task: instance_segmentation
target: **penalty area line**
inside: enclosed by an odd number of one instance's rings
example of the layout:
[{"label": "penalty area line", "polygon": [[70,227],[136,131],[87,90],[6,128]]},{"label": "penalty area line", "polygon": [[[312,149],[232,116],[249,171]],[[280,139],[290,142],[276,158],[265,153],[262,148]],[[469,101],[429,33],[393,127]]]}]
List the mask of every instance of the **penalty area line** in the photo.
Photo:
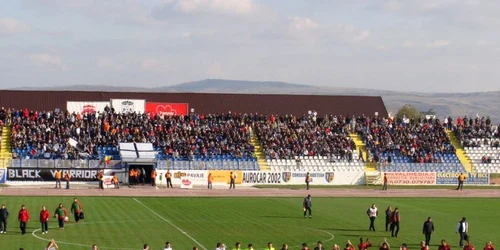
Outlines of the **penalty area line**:
[{"label": "penalty area line", "polygon": [[190,239],[200,247],[205,250],[209,250],[199,242],[185,231],[174,224],[170,221],[164,218],[164,217],[157,213],[153,210],[137,199],[135,198],[132,199],[134,200],[148,210],[153,214],[176,229]]}]

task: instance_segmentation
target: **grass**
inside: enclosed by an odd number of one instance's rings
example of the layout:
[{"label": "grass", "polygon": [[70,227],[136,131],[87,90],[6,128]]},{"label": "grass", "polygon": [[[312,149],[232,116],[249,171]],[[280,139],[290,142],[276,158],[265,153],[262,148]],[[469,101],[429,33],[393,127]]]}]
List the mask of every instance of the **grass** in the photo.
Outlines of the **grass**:
[{"label": "grass", "polygon": [[[311,185],[309,189],[369,189],[371,190],[376,189],[380,189],[383,187],[380,185]],[[445,189],[452,190],[457,187],[453,185],[421,185],[417,186],[413,185],[391,185],[388,189]],[[255,185],[254,187],[262,189],[270,189],[268,188],[277,189],[305,189],[305,183],[300,185]],[[489,185],[479,186],[465,185],[464,188],[467,189],[500,189],[500,185]]]},{"label": "grass", "polygon": [[[402,243],[408,243],[411,249],[417,249],[417,245],[422,239],[422,224],[428,216],[432,216],[435,222],[436,231],[431,244],[436,245],[441,238],[446,238],[453,248],[457,248],[458,238],[454,231],[457,223],[462,216],[466,216],[471,226],[471,238],[476,247],[482,247],[487,240],[496,240],[500,227],[496,222],[500,200],[484,198],[336,198],[313,198],[313,219],[303,219],[301,206],[302,198],[137,198],[137,202],[134,198],[80,197],[87,218],[80,224],[69,223],[63,232],[55,228],[57,223],[51,218],[49,235],[41,235],[38,230],[33,233],[38,237],[57,240],[61,249],[90,249],[90,245],[95,243],[102,249],[140,249],[144,243],[148,243],[152,249],[161,249],[166,241],[171,241],[174,249],[191,249],[194,245],[198,245],[200,250],[215,248],[216,242],[224,242],[231,249],[237,240],[245,246],[252,242],[256,249],[263,249],[268,241],[272,241],[277,249],[283,243],[288,243],[291,249],[298,249],[301,243],[306,242],[311,246],[320,239],[324,243],[327,250],[334,244],[344,245],[349,238],[354,243],[358,242],[359,237],[370,237],[376,245],[386,236],[395,250]],[[11,212],[8,234],[0,235],[1,249],[44,249],[46,242],[33,236],[32,231],[39,229],[38,216],[39,209],[44,203],[52,213],[58,203],[63,202],[68,209],[72,200],[71,197],[0,197],[0,203],[5,203]],[[400,238],[390,238],[384,229],[383,210],[389,205],[400,208],[402,220]],[[20,235],[15,217],[21,204],[25,204],[32,216],[27,235]],[[374,202],[378,205],[381,215],[376,222],[377,232],[367,231],[369,222],[365,212],[369,205]],[[196,244],[193,239],[200,243]]]}]

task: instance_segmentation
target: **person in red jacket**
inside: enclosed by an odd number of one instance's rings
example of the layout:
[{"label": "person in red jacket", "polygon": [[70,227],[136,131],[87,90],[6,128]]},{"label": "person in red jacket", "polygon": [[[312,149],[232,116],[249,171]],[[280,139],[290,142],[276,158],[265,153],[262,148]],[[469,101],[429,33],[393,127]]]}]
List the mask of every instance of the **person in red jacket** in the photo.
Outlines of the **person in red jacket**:
[{"label": "person in red jacket", "polygon": [[26,205],[22,205],[20,210],[18,214],[18,221],[20,222],[20,226],[21,232],[23,235],[26,234],[26,228],[27,222],[31,221],[30,220],[30,216],[28,211],[25,206]]},{"label": "person in red jacket", "polygon": [[438,249],[439,250],[451,250],[451,248],[450,247],[444,239],[441,240],[441,244]]},{"label": "person in red jacket", "polygon": [[367,250],[368,248],[372,246],[372,244],[369,239],[370,238],[366,238],[366,241],[363,240],[363,238],[360,238],[360,242],[358,246],[358,249],[361,250]]},{"label": "person in red jacket", "polygon": [[495,247],[493,246],[491,241],[489,241],[486,243],[486,247],[485,245],[484,250],[495,250]]},{"label": "person in red jacket", "polygon": [[475,250],[475,247],[469,242],[471,241],[467,241],[463,249],[464,250]]},{"label": "person in red jacket", "polygon": [[46,208],[45,204],[44,206],[43,204],[42,209],[40,212],[40,218],[42,234],[44,234],[48,233],[48,221],[50,217],[50,214]]}]

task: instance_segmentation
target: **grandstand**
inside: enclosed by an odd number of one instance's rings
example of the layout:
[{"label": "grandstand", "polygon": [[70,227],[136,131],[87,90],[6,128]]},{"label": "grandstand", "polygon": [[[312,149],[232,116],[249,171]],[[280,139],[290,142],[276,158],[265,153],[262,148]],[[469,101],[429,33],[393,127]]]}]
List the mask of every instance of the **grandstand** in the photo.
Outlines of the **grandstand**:
[{"label": "grandstand", "polygon": [[490,119],[485,117],[467,118],[466,116],[463,118],[458,118],[454,127],[454,133],[464,148],[474,167],[476,172],[491,173],[500,173],[500,141],[499,126],[493,125]]},{"label": "grandstand", "polygon": [[[478,118],[474,119],[460,118],[455,122],[448,120],[444,122],[431,118],[416,122],[389,118],[384,106],[374,107],[382,112],[369,115],[364,114],[374,110],[373,105],[368,108],[362,105],[355,108],[345,108],[353,113],[345,116],[346,111],[334,113],[311,110],[304,112],[302,107],[294,109],[279,103],[288,101],[288,96],[264,95],[260,101],[267,102],[274,97],[278,104],[274,113],[260,113],[270,108],[256,105],[253,111],[249,107],[240,106],[241,110],[250,112],[233,112],[229,111],[218,113],[206,109],[207,113],[195,112],[193,106],[165,103],[152,110],[145,108],[151,105],[144,100],[101,101],[108,94],[94,102],[68,102],[67,110],[50,106],[50,111],[22,109],[0,109],[2,136],[1,146],[3,166],[30,167],[82,166],[81,160],[86,160],[88,167],[111,167],[122,162],[130,164],[153,164],[159,169],[186,170],[239,170],[335,172],[360,172],[365,170],[374,172],[374,182],[380,178],[380,172],[500,172],[499,144],[500,140],[497,126],[492,125],[490,119]],[[170,109],[168,114],[159,112],[158,107],[164,108],[169,105],[185,107],[183,112]],[[135,148],[137,155],[124,157],[123,146]],[[139,156],[138,147],[145,149],[152,158],[147,160]],[[295,96],[298,102],[326,97]],[[210,101],[223,97],[217,94],[209,98],[200,95]],[[198,102],[199,107],[206,107],[206,103]],[[44,96],[61,93],[45,92]],[[240,100],[250,97],[240,94]],[[116,103],[126,105],[118,108]],[[228,94],[228,100],[234,99]],[[317,110],[326,110],[323,106]]]}]

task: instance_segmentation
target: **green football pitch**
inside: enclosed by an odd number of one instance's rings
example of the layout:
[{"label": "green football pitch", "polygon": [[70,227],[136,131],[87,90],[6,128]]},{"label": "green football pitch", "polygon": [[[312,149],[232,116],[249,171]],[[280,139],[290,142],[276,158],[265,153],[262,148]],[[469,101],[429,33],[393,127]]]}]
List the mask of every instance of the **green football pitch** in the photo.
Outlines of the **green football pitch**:
[{"label": "green football pitch", "polygon": [[[435,223],[436,231],[431,242],[435,250],[440,239],[445,238],[453,248],[458,248],[458,237],[455,233],[455,226],[463,215],[469,219],[471,241],[479,248],[488,240],[496,241],[500,228],[498,221],[498,211],[500,200],[480,198],[341,198],[313,198],[313,219],[304,218],[302,214],[302,198],[133,198],[83,197],[79,198],[83,205],[86,218],[78,224],[70,222],[63,231],[59,230],[55,219],[51,219],[49,226],[49,234],[41,235],[38,217],[41,205],[46,205],[52,213],[60,201],[69,209],[73,197],[0,197],[0,203],[6,204],[11,214],[8,223],[8,233],[0,235],[0,249],[43,249],[49,239],[55,239],[61,249],[89,249],[94,242],[102,249],[140,249],[145,242],[153,249],[162,249],[166,241],[170,241],[174,249],[190,249],[194,246],[198,246],[200,250],[215,249],[217,242],[225,243],[229,248],[233,248],[235,242],[241,242],[244,247],[251,242],[256,249],[264,249],[268,241],[272,242],[277,249],[284,243],[288,243],[291,249],[300,249],[300,245],[305,242],[310,246],[314,246],[317,241],[322,241],[328,250],[335,244],[343,246],[348,239],[357,244],[360,237],[369,237],[376,245],[386,236],[393,249],[406,242],[411,249],[420,249],[416,246],[423,239],[422,226],[425,219],[430,215]],[[401,210],[401,229],[399,238],[391,238],[385,230],[384,209],[390,205]],[[22,203],[26,205],[32,218],[26,235],[21,235],[16,218],[17,212]],[[380,216],[376,223],[377,232],[368,231],[369,221],[365,212],[371,203],[376,203],[379,209]]]}]

